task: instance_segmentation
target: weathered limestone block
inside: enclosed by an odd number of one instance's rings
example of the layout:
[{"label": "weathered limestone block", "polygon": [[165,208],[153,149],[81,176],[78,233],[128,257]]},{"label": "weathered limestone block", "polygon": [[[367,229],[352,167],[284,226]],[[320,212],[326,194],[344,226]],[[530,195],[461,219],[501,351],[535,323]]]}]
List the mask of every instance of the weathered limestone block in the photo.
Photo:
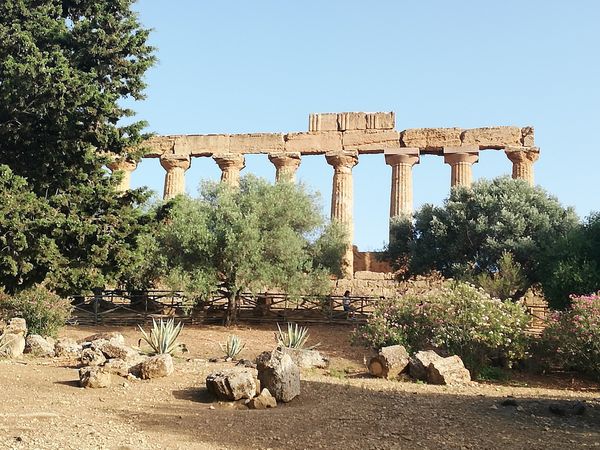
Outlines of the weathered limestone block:
[{"label": "weathered limestone block", "polygon": [[108,359],[115,358],[126,360],[133,360],[139,357],[139,352],[131,347],[119,342],[118,340],[111,340],[103,342],[102,339],[98,341],[94,341],[92,346],[96,348],[102,352]]},{"label": "weathered limestone block", "polygon": [[25,348],[25,339],[22,334],[4,333],[0,338],[0,357],[14,358],[18,358],[23,355]]},{"label": "weathered limestone block", "polygon": [[83,367],[79,370],[80,386],[86,388],[103,388],[107,387],[111,385],[111,374],[104,372],[102,368],[98,367]]},{"label": "weathered limestone block", "polygon": [[5,327],[4,332],[6,334],[19,334],[26,337],[27,331],[27,326],[25,318],[12,318]]},{"label": "weathered limestone block", "polygon": [[521,135],[521,129],[517,127],[507,126],[501,126],[497,127],[487,127],[470,129],[464,130],[461,136],[462,144],[465,145],[475,145],[479,147],[479,149],[501,149],[508,146],[520,145],[522,136]]},{"label": "weathered limestone block", "polygon": [[176,136],[153,136],[147,140],[142,143],[142,148],[144,149],[144,153],[145,157],[159,157],[164,154],[172,154],[174,151],[174,147],[176,139]]},{"label": "weathered limestone block", "polygon": [[248,408],[251,409],[261,410],[269,408],[273,408],[277,407],[277,403],[275,398],[271,394],[268,389],[264,388],[259,395],[249,400],[247,404]]},{"label": "weathered limestone block", "polygon": [[149,379],[169,376],[174,372],[174,368],[172,356],[169,354],[160,354],[148,358],[141,363],[140,370],[141,378],[145,379]]},{"label": "weathered limestone block", "polygon": [[376,112],[374,113],[367,113],[366,116],[367,129],[377,129],[382,130],[387,129],[391,129],[395,128],[395,112]]},{"label": "weathered limestone block", "polygon": [[103,340],[108,341],[114,341],[121,344],[125,344],[125,340],[122,334],[117,332],[99,332],[79,340],[78,343],[82,344],[89,343],[91,344],[95,341]]},{"label": "weathered limestone block", "polygon": [[283,352],[290,356],[295,364],[302,369],[321,368],[326,368],[329,364],[329,359],[323,356],[319,351],[312,349],[304,349],[282,348]]},{"label": "weathered limestone block", "polygon": [[254,133],[250,134],[240,134],[230,135],[229,140],[229,153],[238,154],[261,153],[282,152],[284,149],[284,139],[283,134],[277,133]]},{"label": "weathered limestone block", "polygon": [[57,357],[74,358],[79,358],[82,350],[82,346],[75,341],[75,340],[71,338],[64,337],[60,338],[56,341],[54,350]]},{"label": "weathered limestone block", "polygon": [[471,381],[470,372],[465,367],[460,357],[456,355],[433,361],[429,364],[427,371],[427,380],[429,384],[452,385],[456,385],[469,383]]},{"label": "weathered limestone block", "polygon": [[366,130],[366,114],[362,112],[344,112],[342,113],[338,113],[337,116],[338,131],[355,130]]},{"label": "weathered limestone block", "polygon": [[522,146],[527,147],[531,147],[535,146],[534,132],[534,128],[532,127],[525,127],[521,128],[521,142]]},{"label": "weathered limestone block", "polygon": [[178,155],[203,156],[210,156],[215,153],[230,153],[230,135],[226,134],[209,134],[207,135],[188,135],[178,136],[175,141],[174,148],[174,153]]},{"label": "weathered limestone block", "polygon": [[127,360],[116,358],[107,360],[105,364],[102,367],[105,372],[117,375],[124,377],[128,377],[128,374],[132,374],[136,376],[140,376],[141,368],[142,363],[148,358],[145,356],[140,355],[138,358]]},{"label": "weathered limestone block", "polygon": [[422,150],[442,150],[443,147],[448,146],[457,146],[461,145],[461,134],[462,130],[459,128],[421,128],[419,129],[408,129],[401,132],[401,141],[404,147],[416,147]]},{"label": "weathered limestone block", "polygon": [[382,347],[377,355],[370,360],[368,366],[370,374],[377,377],[389,379],[396,379],[407,367],[409,363],[409,356],[404,346],[400,345],[394,345],[392,346]]},{"label": "weathered limestone block", "polygon": [[99,366],[105,363],[107,359],[101,351],[97,349],[89,348],[85,348],[81,353],[80,362],[85,366]]},{"label": "weathered limestone block", "polygon": [[431,349],[430,351],[420,351],[416,353],[410,358],[409,367],[409,373],[412,378],[417,379],[423,381],[427,381],[427,370],[429,366],[432,362],[444,359]]},{"label": "weathered limestone block", "polygon": [[36,334],[30,335],[27,336],[26,341],[25,353],[30,353],[35,356],[40,357],[53,357],[55,354],[54,348],[54,344],[45,339],[41,336]]},{"label": "weathered limestone block", "polygon": [[326,131],[338,131],[338,124],[337,113],[311,113],[309,116],[309,132]]},{"label": "weathered limestone block", "polygon": [[328,152],[342,151],[342,133],[335,131],[331,131],[327,132],[303,133],[290,133],[285,135],[285,152],[298,152],[302,154],[322,154]]},{"label": "weathered limestone block", "polygon": [[263,388],[267,388],[277,401],[288,402],[292,400],[300,394],[300,369],[293,361],[291,357],[279,348],[271,352],[264,352],[257,357],[256,361],[258,373],[258,378]]},{"label": "weathered limestone block", "polygon": [[400,148],[400,132],[393,130],[355,130],[351,131],[345,131],[342,135],[342,144],[344,150],[355,151],[360,151],[361,153],[380,152],[389,149],[396,149]]},{"label": "weathered limestone block", "polygon": [[239,400],[244,398],[251,399],[257,394],[257,376],[255,370],[246,368],[239,368],[220,371],[208,375],[206,379],[206,384],[207,390],[217,398],[222,400],[233,401]]}]

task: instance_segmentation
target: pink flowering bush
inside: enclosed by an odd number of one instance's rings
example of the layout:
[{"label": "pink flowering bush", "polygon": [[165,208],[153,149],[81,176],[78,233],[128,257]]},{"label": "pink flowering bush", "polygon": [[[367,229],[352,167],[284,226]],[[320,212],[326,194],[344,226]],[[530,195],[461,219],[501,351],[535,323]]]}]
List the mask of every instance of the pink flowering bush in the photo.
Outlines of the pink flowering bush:
[{"label": "pink flowering bush", "polygon": [[573,369],[592,375],[596,378],[600,378],[600,292],[585,296],[571,296],[571,308],[563,312],[556,312],[549,317],[547,325],[542,334],[542,343],[547,354],[552,355],[552,362],[562,368]]},{"label": "pink flowering bush", "polygon": [[522,304],[509,301],[503,302],[490,296],[484,291],[466,283],[448,282],[441,288],[422,295],[409,294],[399,298],[385,301],[378,305],[374,313],[365,326],[358,329],[353,336],[355,342],[361,342],[376,348],[389,345],[402,344],[411,352],[432,348],[443,354],[450,355],[455,354],[460,356],[471,371],[477,373],[481,368],[493,364],[504,364],[509,365],[525,356],[529,341],[526,332],[530,318]]}]

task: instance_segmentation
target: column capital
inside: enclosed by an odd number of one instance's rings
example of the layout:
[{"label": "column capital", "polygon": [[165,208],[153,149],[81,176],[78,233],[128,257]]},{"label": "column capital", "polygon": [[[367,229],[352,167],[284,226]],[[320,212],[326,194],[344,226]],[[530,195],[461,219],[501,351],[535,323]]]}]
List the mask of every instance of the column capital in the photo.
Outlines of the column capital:
[{"label": "column capital", "polygon": [[419,154],[397,153],[390,153],[384,155],[386,164],[391,166],[395,166],[400,164],[404,164],[412,166],[416,164],[419,164],[420,160]]},{"label": "column capital", "polygon": [[168,172],[176,168],[180,168],[184,170],[184,171],[190,168],[191,162],[189,156],[181,155],[164,155],[160,157],[160,163],[164,169]]},{"label": "column capital", "polygon": [[286,153],[272,153],[268,155],[269,160],[274,164],[277,169],[285,167],[296,168],[300,165],[301,160],[301,156],[299,152],[288,152]]},{"label": "column capital", "polygon": [[325,154],[327,163],[333,166],[335,171],[344,172],[350,173],[352,168],[358,163],[358,152],[354,151],[347,151],[343,152],[333,152]]},{"label": "column capital", "polygon": [[444,162],[448,164],[453,165],[463,163],[473,164],[477,162],[479,157],[478,153],[452,153],[448,154],[444,154]]},{"label": "column capital", "polygon": [[115,160],[107,164],[107,166],[112,172],[119,171],[132,172],[137,168],[138,162],[128,159],[115,159]]},{"label": "column capital", "polygon": [[235,154],[221,154],[219,155],[215,155],[212,157],[222,171],[227,171],[233,169],[242,170],[245,166],[245,159],[243,155]]},{"label": "column capital", "polygon": [[538,147],[506,147],[505,152],[507,156],[511,162],[516,163],[528,162],[533,163],[539,159],[540,151]]}]

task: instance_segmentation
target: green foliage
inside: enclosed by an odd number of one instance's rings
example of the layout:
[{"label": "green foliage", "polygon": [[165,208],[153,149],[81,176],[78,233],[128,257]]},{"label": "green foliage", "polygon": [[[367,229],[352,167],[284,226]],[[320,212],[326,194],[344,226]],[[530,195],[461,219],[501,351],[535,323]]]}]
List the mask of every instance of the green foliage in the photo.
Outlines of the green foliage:
[{"label": "green foliage", "polygon": [[[0,215],[4,215],[0,232],[8,242],[0,247],[0,284],[14,292],[43,281],[59,293],[71,294],[103,287],[118,280],[124,267],[129,267],[137,257],[136,241],[145,220],[137,207],[148,195],[140,190],[117,196],[114,187],[120,174],[110,178],[103,167],[109,160],[102,154],[107,152],[126,158],[137,157],[137,151],[130,152],[144,137],[140,133],[143,121],[122,125],[121,119],[132,116],[134,112],[121,106],[123,99],[142,99],[143,74],[153,61],[152,48],[147,45],[148,30],[142,28],[131,10],[132,1],[86,0],[56,2],[52,0],[7,0],[0,3],[0,161],[10,167],[13,174],[2,168]],[[8,208],[9,202],[16,206],[12,212]]]},{"label": "green foliage", "polygon": [[48,289],[42,286],[37,285],[11,296],[0,293],[0,316],[5,318],[20,317],[25,319],[28,327],[29,333],[55,337],[60,329],[65,325],[70,316],[72,309],[70,302],[49,291]]},{"label": "green foliage", "polygon": [[142,337],[152,349],[153,354],[173,354],[178,347],[176,341],[183,327],[183,323],[179,322],[176,326],[173,318],[166,321],[161,320],[157,323],[153,318],[153,326],[149,335],[144,331],[141,326],[138,326],[142,334]]},{"label": "green foliage", "polygon": [[563,312],[556,312],[550,317],[541,337],[542,348],[545,355],[552,355],[551,361],[555,365],[559,365],[564,368],[578,370],[600,379],[600,291],[599,293],[585,296],[574,296],[571,300],[571,308]]},{"label": "green foliage", "polygon": [[480,371],[478,376],[478,380],[483,381],[508,381],[509,377],[505,369],[499,367],[491,366],[484,366]]},{"label": "green foliage", "polygon": [[[336,231],[328,232],[315,195],[307,192],[303,186],[286,183],[271,184],[254,176],[243,177],[238,189],[221,183],[203,183],[199,200],[182,196],[166,204],[157,214],[164,218],[155,235],[159,255],[157,261],[164,261],[163,270],[170,274],[169,278],[184,286],[188,292],[198,296],[219,292],[229,297],[228,324],[234,321],[240,294],[244,292],[258,293],[277,288],[290,293],[320,294],[327,289],[329,273],[338,271],[343,247],[336,241],[341,235]],[[340,253],[333,258],[336,247]],[[325,260],[331,262],[332,266],[326,266]],[[319,256],[325,251],[328,256]]]},{"label": "green foliage", "polygon": [[600,213],[595,213],[590,216],[578,227],[570,232],[567,236],[563,237],[544,256],[542,282],[544,294],[551,307],[555,309],[563,309],[569,306],[571,294],[579,295],[588,294],[600,290]]},{"label": "green foliage", "polygon": [[463,187],[453,188],[449,197],[441,207],[425,205],[415,213],[414,224],[406,221],[396,227],[388,249],[389,254],[397,266],[408,261],[408,274],[423,274],[435,269],[447,277],[470,278],[480,273],[497,273],[497,265],[505,252],[510,252],[515,260],[521,267],[529,283],[538,282],[543,275],[542,258],[559,238],[577,226],[578,220],[573,210],[563,208],[557,200],[538,187],[532,187],[522,180],[514,180],[502,177],[491,181],[481,180],[473,184],[471,188]]},{"label": "green foliage", "polygon": [[230,335],[227,340],[225,344],[219,344],[221,348],[225,354],[226,358],[235,359],[241,352],[245,347],[245,343],[243,343],[241,339],[236,335]]},{"label": "green foliage", "polygon": [[514,261],[512,254],[508,252],[504,252],[497,264],[497,271],[491,274],[486,271],[475,276],[474,283],[483,289],[491,296],[503,300],[511,299],[516,300],[523,296],[528,286],[527,278],[524,275],[520,264]]},{"label": "green foliage", "polygon": [[[277,323],[278,331],[275,335],[276,340],[278,344],[284,347],[296,349],[304,349],[309,336],[307,327],[301,327],[297,324],[287,323],[287,330],[284,332]],[[317,345],[310,347],[311,349],[317,346]]]},{"label": "green foliage", "polygon": [[354,339],[378,348],[383,346],[399,344],[406,346],[410,353],[433,347],[443,354],[460,356],[468,368],[476,374],[484,367],[494,364],[510,364],[519,359],[524,357],[528,344],[526,332],[530,318],[522,305],[512,302],[504,302],[492,298],[482,290],[466,283],[448,282],[440,290],[432,290],[423,295],[409,294],[401,298],[387,300],[378,304],[372,316],[368,320],[367,324],[356,331]]}]

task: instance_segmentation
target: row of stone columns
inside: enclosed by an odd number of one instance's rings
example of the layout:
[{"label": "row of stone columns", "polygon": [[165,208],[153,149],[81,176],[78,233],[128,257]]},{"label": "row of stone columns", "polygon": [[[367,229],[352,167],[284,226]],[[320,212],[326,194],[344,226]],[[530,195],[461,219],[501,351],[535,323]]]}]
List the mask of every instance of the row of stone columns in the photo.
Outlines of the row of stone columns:
[{"label": "row of stone columns", "polygon": [[[353,186],[352,169],[358,162],[358,151],[346,151],[344,152],[326,153],[326,160],[334,169],[331,206],[331,219],[343,224],[347,231],[348,247],[343,257],[342,266],[345,277],[353,277]],[[392,177],[390,203],[390,218],[412,214],[413,208],[412,167],[420,162],[419,148],[401,148],[396,150],[385,152],[385,162],[392,167]],[[472,165],[478,161],[479,153],[478,147],[461,146],[444,148],[444,162],[451,166],[451,186],[470,186],[472,182]],[[190,156],[178,155],[167,155],[160,158],[160,163],[166,171],[164,187],[164,199],[169,199],[185,192],[185,172],[190,166]],[[533,163],[539,158],[539,150],[535,148],[519,148],[504,149],[513,166],[512,173],[513,178],[526,180],[530,185],[534,184]],[[276,170],[276,181],[295,181],[296,172],[301,162],[301,153],[281,153],[268,155]],[[244,155],[230,154],[213,157],[222,172],[221,181],[236,187],[239,183],[241,170],[245,167]],[[112,171],[122,171],[123,175],[119,187],[120,191],[129,189],[131,174],[138,164],[128,161],[119,161],[108,165]]]}]

